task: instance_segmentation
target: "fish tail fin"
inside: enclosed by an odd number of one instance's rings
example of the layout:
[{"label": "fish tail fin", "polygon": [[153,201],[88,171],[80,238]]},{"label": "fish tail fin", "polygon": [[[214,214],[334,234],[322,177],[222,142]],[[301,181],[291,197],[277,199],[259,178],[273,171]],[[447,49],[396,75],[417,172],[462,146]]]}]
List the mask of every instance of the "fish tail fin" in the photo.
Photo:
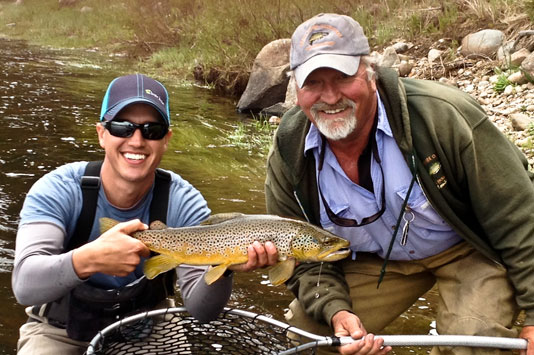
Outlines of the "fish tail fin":
[{"label": "fish tail fin", "polygon": [[143,266],[143,271],[145,275],[148,279],[153,279],[160,274],[170,270],[177,267],[180,263],[173,258],[165,255],[157,255],[147,260],[146,260]]},{"label": "fish tail fin", "polygon": [[272,284],[276,286],[281,284],[288,280],[292,275],[297,261],[293,258],[288,259],[280,262],[274,265],[269,271],[269,279]]},{"label": "fish tail fin", "polygon": [[100,233],[102,234],[116,225],[120,223],[120,222],[111,218],[105,217],[103,217],[99,219],[100,227]]},{"label": "fish tail fin", "polygon": [[205,274],[204,278],[207,285],[210,285],[221,277],[227,269],[230,264],[220,264],[220,265],[210,268]]}]

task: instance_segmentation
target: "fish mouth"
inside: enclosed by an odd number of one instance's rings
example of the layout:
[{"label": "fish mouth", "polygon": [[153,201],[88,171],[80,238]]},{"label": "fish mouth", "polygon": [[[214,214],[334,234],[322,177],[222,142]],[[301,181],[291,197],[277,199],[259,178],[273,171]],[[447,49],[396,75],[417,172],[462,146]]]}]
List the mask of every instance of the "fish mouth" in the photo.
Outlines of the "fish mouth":
[{"label": "fish mouth", "polygon": [[348,248],[339,248],[341,249],[337,249],[326,251],[320,255],[319,256],[319,260],[328,262],[331,261],[337,261],[346,258],[350,253],[350,249]]}]

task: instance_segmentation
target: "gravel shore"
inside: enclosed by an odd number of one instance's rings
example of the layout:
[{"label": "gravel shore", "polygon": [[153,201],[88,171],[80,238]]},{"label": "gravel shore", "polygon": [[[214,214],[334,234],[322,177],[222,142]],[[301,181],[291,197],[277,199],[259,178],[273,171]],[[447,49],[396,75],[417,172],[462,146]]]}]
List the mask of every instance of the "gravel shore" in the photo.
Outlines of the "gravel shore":
[{"label": "gravel shore", "polygon": [[[463,59],[452,65],[447,66],[453,70],[446,69],[445,64],[429,64],[427,59],[423,58],[415,65],[410,74],[414,78],[438,80],[453,85],[475,97],[487,113],[492,122],[513,142],[521,149],[528,159],[532,170],[534,163],[534,120],[530,117],[534,116],[534,83],[529,83],[518,85],[508,85],[501,94],[494,89],[498,76],[493,69],[499,67],[499,63],[492,61]],[[440,76],[446,71],[447,75]]]}]

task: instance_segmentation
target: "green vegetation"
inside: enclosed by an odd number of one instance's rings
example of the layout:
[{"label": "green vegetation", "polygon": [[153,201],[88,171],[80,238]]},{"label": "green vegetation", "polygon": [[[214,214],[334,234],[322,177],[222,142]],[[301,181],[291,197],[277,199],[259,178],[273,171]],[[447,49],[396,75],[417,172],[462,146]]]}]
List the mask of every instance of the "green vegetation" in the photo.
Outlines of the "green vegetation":
[{"label": "green vegetation", "polygon": [[529,18],[530,22],[534,22],[534,0],[525,0],[524,6],[525,8],[525,12]]},{"label": "green vegetation", "polygon": [[510,80],[508,78],[509,74],[508,71],[503,71],[499,68],[495,68],[494,71],[495,72],[497,76],[497,80],[494,85],[493,88],[497,93],[501,93],[504,92],[505,88],[511,84]]},{"label": "green vegetation", "polygon": [[95,11],[83,15],[78,7],[60,7],[57,0],[37,1],[25,1],[21,6],[14,3],[0,3],[0,31],[11,37],[26,39],[34,43],[56,47],[79,48],[84,48],[107,45],[109,50],[114,50],[114,46],[123,39],[134,37],[134,28],[130,27],[128,17],[116,16],[123,6],[118,2],[110,2],[102,0],[92,0],[90,7],[105,9],[105,11]]},{"label": "green vegetation", "polygon": [[247,125],[241,122],[238,123],[236,128],[228,137],[228,139],[232,145],[242,149],[246,149],[252,152],[252,151],[263,156],[267,155],[271,146],[276,126],[271,125],[266,119],[266,117],[261,116],[259,117],[254,117],[254,125]]},{"label": "green vegetation", "polygon": [[[528,152],[532,152],[534,149],[534,124],[530,123],[528,126],[527,131],[527,136],[526,140],[521,143],[523,144],[520,144],[520,148],[521,148],[528,153]],[[532,171],[532,166],[531,169],[528,169]]]},{"label": "green vegetation", "polygon": [[239,95],[245,87],[254,58],[261,48],[272,40],[289,37],[298,24],[320,12],[335,12],[350,15],[361,23],[369,37],[372,45],[376,50],[399,38],[419,43],[454,36],[452,40],[457,42],[469,32],[483,28],[497,28],[510,32],[529,25],[534,15],[534,0],[351,0],[333,0],[326,2],[307,0],[280,0],[272,1],[250,0],[82,0],[70,6],[60,6],[58,0],[23,0],[21,5],[14,1],[0,0],[0,34],[13,38],[25,39],[37,44],[58,47],[98,49],[104,53],[124,53],[138,59],[140,69],[150,74],[189,80],[193,78],[212,85],[231,95]]}]

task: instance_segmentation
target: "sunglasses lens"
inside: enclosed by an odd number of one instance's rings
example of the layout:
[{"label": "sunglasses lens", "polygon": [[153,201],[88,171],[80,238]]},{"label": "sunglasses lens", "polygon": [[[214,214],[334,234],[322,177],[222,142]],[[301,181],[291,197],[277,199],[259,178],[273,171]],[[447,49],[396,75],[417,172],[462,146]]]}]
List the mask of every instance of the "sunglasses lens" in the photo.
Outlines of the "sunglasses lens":
[{"label": "sunglasses lens", "polygon": [[148,123],[143,125],[141,130],[142,134],[145,139],[154,140],[159,140],[161,139],[167,134],[168,130],[166,126],[162,124],[158,123]]},{"label": "sunglasses lens", "polygon": [[106,127],[109,131],[112,136],[124,138],[131,137],[135,131],[136,127],[132,123],[124,121],[110,121],[106,122]]}]

